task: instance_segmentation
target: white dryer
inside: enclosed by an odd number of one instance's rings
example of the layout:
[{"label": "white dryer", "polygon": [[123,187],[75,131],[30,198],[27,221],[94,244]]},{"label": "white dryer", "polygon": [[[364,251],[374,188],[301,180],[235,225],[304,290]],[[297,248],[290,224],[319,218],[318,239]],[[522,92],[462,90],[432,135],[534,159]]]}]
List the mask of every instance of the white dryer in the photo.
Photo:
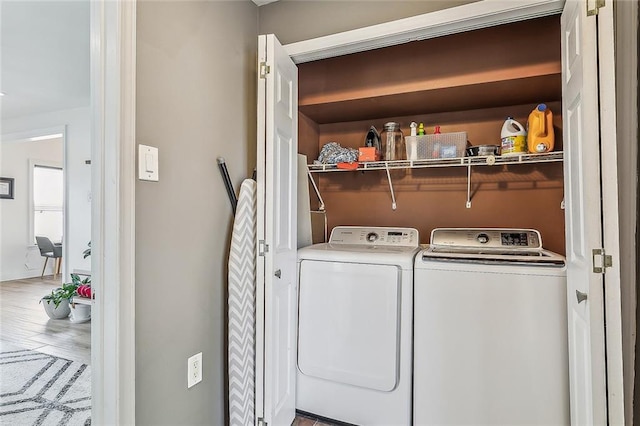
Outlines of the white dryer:
[{"label": "white dryer", "polygon": [[570,425],[565,258],[543,249],[540,234],[532,229],[436,229],[432,231],[430,247],[417,255],[415,266],[414,362],[414,425]]},{"label": "white dryer", "polygon": [[335,227],[332,232],[329,243],[319,244],[298,251],[299,299],[296,409],[300,411],[357,425],[403,426],[411,424],[413,261],[419,247],[418,230],[407,228],[356,227]]}]

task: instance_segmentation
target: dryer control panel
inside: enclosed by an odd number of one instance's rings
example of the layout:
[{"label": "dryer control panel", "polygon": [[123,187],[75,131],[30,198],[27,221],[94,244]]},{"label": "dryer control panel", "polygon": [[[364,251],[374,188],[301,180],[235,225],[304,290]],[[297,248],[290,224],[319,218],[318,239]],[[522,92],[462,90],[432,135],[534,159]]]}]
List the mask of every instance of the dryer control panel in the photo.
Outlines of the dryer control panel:
[{"label": "dryer control panel", "polygon": [[367,245],[386,246],[419,247],[419,235],[417,230],[412,228],[369,227],[338,226],[332,230],[329,242],[331,244]]}]

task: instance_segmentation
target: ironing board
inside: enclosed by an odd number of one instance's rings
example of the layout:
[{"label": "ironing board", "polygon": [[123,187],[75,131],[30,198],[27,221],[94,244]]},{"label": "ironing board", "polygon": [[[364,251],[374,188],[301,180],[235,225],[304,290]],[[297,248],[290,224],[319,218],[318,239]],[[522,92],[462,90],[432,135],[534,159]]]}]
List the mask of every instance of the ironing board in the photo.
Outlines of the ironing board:
[{"label": "ironing board", "polygon": [[255,245],[256,235],[256,182],[250,179],[245,179],[241,186],[233,228],[228,269],[228,363],[229,389],[229,410],[230,426],[245,426],[254,424],[255,384],[255,289],[256,249]]}]

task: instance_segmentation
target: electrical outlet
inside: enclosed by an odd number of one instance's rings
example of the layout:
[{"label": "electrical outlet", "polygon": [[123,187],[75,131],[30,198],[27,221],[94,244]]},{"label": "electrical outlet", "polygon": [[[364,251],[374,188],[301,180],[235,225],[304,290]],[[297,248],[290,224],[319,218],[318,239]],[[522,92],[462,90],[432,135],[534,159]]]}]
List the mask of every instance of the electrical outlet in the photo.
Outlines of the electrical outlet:
[{"label": "electrical outlet", "polygon": [[188,359],[188,374],[187,383],[189,388],[202,381],[202,354],[201,352],[189,358]]}]

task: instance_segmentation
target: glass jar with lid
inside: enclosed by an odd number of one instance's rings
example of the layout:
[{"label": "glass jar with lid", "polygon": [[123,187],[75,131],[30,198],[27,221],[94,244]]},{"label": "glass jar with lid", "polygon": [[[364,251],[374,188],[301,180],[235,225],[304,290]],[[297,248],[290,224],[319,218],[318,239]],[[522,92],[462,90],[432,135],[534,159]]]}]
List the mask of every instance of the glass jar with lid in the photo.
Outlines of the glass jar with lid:
[{"label": "glass jar with lid", "polygon": [[384,160],[389,161],[406,159],[406,152],[404,138],[403,134],[400,128],[400,124],[396,122],[389,122],[384,125],[384,129],[381,135],[382,149]]}]

